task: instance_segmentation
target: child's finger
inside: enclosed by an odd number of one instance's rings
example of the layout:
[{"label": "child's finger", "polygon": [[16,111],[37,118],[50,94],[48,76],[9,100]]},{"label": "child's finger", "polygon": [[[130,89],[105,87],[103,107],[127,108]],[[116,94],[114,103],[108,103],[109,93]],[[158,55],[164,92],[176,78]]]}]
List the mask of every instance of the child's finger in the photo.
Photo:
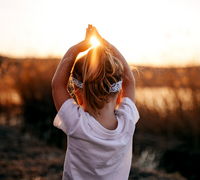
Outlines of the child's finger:
[{"label": "child's finger", "polygon": [[89,23],[88,27],[91,31],[93,27],[91,24],[90,25]]},{"label": "child's finger", "polygon": [[85,39],[91,38],[90,37],[92,34],[92,30],[88,24],[88,28],[86,30],[86,34]]},{"label": "child's finger", "polygon": [[101,37],[96,28],[97,27],[93,27],[93,33],[97,38],[101,38]]}]

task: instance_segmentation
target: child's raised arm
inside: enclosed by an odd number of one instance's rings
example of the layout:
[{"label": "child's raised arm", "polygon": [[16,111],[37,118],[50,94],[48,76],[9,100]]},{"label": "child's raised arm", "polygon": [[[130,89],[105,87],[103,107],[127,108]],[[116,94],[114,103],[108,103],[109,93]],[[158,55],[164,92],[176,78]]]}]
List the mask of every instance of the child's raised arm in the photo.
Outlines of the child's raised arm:
[{"label": "child's raised arm", "polygon": [[123,88],[122,95],[123,97],[127,97],[131,99],[134,103],[135,101],[135,80],[131,70],[127,62],[123,56],[115,46],[111,44],[100,36],[98,32],[94,26],[93,28],[93,32],[100,42],[113,52],[113,55],[118,58],[121,62],[124,68],[124,77],[122,85],[122,90]]},{"label": "child's raised arm", "polygon": [[92,30],[90,25],[88,25],[88,27],[86,31],[86,35],[85,40],[84,40],[79,43],[75,45],[70,48],[69,49],[63,57],[59,64],[52,80],[52,92],[53,98],[57,111],[58,111],[64,102],[71,97],[66,87],[67,87],[68,82],[70,75],[71,70],[78,54],[86,50],[91,47],[90,38]]},{"label": "child's raised arm", "polygon": [[127,62],[123,56],[116,47],[111,44],[105,40],[103,41],[105,41],[105,45],[109,47],[108,48],[112,51],[114,56],[118,58],[121,62],[124,68],[124,76],[122,86],[122,95],[123,97],[127,97],[130,98],[135,104],[135,79],[131,70]]}]

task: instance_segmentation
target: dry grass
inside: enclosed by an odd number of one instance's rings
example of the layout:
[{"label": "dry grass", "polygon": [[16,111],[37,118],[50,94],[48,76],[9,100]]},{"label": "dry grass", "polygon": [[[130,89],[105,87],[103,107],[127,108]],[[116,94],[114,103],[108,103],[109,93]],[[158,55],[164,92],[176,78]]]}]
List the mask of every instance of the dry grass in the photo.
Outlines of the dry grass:
[{"label": "dry grass", "polygon": [[[136,79],[136,102],[140,115],[140,119],[137,125],[135,136],[135,152],[140,154],[148,146],[159,148],[161,143],[170,144],[166,146],[164,150],[178,149],[180,144],[175,142],[181,142],[184,146],[185,151],[195,152],[199,158],[200,138],[200,80],[197,78],[200,77],[200,67],[174,68],[154,68],[146,67],[144,68],[138,67],[139,71],[133,70],[133,73]],[[53,59],[11,59],[0,56],[0,123],[14,125],[21,122],[23,126],[22,132],[28,132],[44,140],[50,144],[64,149],[66,146],[66,139],[62,132],[52,126],[53,119],[56,113],[51,94],[51,81],[59,60]],[[162,142],[156,138],[163,138],[167,142]],[[155,137],[155,143],[149,143],[153,139],[150,137]],[[185,177],[191,177],[196,171],[195,172]],[[144,135],[148,135],[146,139],[143,138]],[[171,172],[176,171],[176,169],[172,169]],[[196,165],[191,162],[190,165]],[[141,142],[141,136],[143,140]]]},{"label": "dry grass", "polygon": [[[146,67],[144,68],[138,67],[139,71],[133,70],[133,73],[136,79],[136,103],[141,117],[137,127],[137,132],[149,132],[154,134],[174,136],[188,139],[194,141],[194,146],[199,147],[198,139],[200,135],[200,80],[196,77],[200,77],[200,67],[174,68],[154,68]],[[51,94],[51,81],[59,60],[53,59],[11,59],[3,57],[0,57],[0,79],[0,100],[1,114],[4,114],[4,122],[9,124],[11,116],[19,116],[24,118],[25,127],[31,131],[30,127],[35,126],[39,127],[33,133],[42,138],[47,139],[51,139],[52,121],[56,113]],[[5,116],[9,116],[5,119]]]}]

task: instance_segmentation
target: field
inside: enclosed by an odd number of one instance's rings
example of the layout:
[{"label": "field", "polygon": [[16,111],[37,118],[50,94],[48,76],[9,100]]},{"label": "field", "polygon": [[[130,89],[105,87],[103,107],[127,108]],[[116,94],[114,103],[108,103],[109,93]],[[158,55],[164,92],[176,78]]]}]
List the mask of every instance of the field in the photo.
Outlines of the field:
[{"label": "field", "polygon": [[[195,180],[200,178],[199,166],[200,154],[200,97],[200,67],[170,68],[140,67],[135,68],[131,65],[136,81],[136,105],[140,114],[140,119],[137,125],[134,137],[133,158],[132,170],[130,174],[130,179],[143,179],[147,178],[156,179],[193,179]],[[42,167],[48,160],[44,154],[50,153],[50,158],[48,166],[56,177],[61,177],[63,157],[64,151],[66,147],[66,138],[61,131],[53,127],[52,123],[56,113],[51,94],[51,80],[59,60],[57,59],[13,59],[5,57],[0,57],[0,119],[1,135],[0,145],[1,143],[0,155],[2,170],[0,170],[0,179],[51,179],[47,174],[47,169],[41,167],[39,172],[37,166]],[[21,163],[20,168],[15,175],[9,175],[6,169],[13,171],[13,164],[9,160],[15,164]],[[23,165],[26,158],[24,154],[29,154],[28,159],[32,162],[33,170],[28,171],[25,165]],[[24,160],[18,161],[19,157],[12,156],[12,153],[20,151],[20,147],[24,149],[20,153]],[[16,134],[9,136],[6,135],[11,132],[11,128],[17,130]],[[56,160],[55,155],[49,152],[56,151],[60,159]],[[27,136],[35,140],[31,143],[26,138]],[[36,154],[34,163],[32,154]],[[40,153],[44,161],[40,160],[39,153]],[[16,147],[12,138],[15,138]],[[6,138],[10,145],[4,141]],[[29,147],[33,147],[32,151]]]}]

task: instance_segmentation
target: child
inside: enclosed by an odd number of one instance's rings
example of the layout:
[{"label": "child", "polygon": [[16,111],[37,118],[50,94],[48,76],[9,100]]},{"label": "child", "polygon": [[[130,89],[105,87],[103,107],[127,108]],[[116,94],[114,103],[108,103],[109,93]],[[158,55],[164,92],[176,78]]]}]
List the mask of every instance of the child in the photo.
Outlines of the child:
[{"label": "child", "polygon": [[[135,125],[139,118],[139,114],[135,105],[135,81],[132,73],[125,59],[116,48],[101,37],[95,27],[88,25],[85,40],[71,47],[66,53],[59,64],[52,81],[52,92],[55,105],[58,113],[54,120],[54,125],[64,131],[68,137],[68,143],[64,166],[63,180],[128,180],[132,156],[132,139],[135,129]],[[91,47],[90,37],[95,35],[102,44],[89,50],[87,54],[75,62],[77,55]],[[71,72],[74,85],[74,92],[78,101],[78,105],[74,102],[66,88],[70,77]]]}]

